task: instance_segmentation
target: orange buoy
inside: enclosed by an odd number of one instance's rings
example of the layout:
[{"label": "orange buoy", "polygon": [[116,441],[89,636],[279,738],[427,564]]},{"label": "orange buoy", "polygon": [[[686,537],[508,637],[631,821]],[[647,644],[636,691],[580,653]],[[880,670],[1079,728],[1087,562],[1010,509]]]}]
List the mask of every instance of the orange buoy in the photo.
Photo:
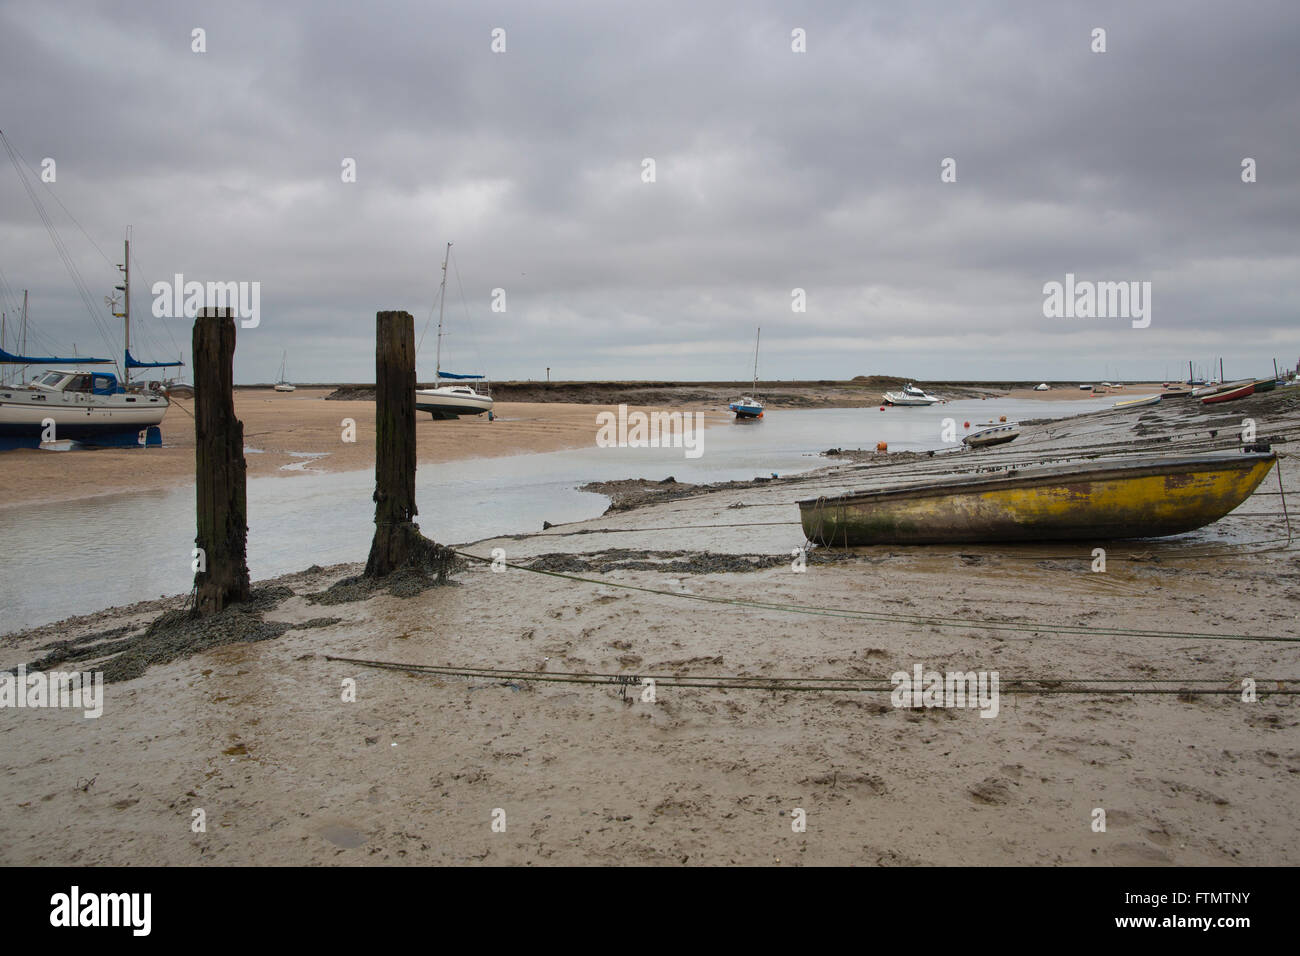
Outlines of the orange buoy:
[{"label": "orange buoy", "polygon": [[887,452],[887,442],[881,441],[877,443],[876,450],[879,452]]},{"label": "orange buoy", "polygon": [[1005,423],[1007,420],[1005,415],[1001,416],[1000,416],[999,420],[1000,422]]}]

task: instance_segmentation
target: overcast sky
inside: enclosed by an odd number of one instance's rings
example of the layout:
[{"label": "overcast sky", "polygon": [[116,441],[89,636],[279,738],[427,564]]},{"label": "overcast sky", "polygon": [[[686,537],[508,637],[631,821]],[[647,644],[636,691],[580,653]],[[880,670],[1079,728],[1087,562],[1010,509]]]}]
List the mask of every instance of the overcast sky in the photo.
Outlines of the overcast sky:
[{"label": "overcast sky", "polygon": [[[415,313],[418,338],[436,302],[444,244],[454,240],[443,367],[503,379],[584,378],[748,378],[756,326],[763,326],[762,378],[843,378],[876,372],[935,379],[1164,379],[1224,356],[1230,377],[1259,374],[1300,357],[1300,3],[1278,2],[901,3],[487,2],[75,2],[0,2],[0,127],[34,170],[54,158],[57,181],[36,188],[99,306],[115,281],[121,246],[125,226],[134,227],[133,311],[143,327],[138,358],[189,357],[189,321],[152,319],[150,286],[161,278],[261,282],[261,325],[238,334],[236,381],[273,381],[284,349],[294,381],[373,381],[374,312],[398,307]],[[31,289],[31,316],[43,343],[108,355],[7,155],[0,158],[0,269],[10,292]],[[1127,318],[1044,318],[1044,285],[1069,273],[1081,280],[1152,282],[1151,325],[1135,329]],[[433,331],[418,354],[420,379],[432,377]],[[941,183],[941,161],[956,160],[956,182]],[[1242,183],[1244,158],[1256,160],[1258,182]],[[793,288],[806,290],[807,312],[792,312]],[[1092,52],[1094,28],[1105,29],[1106,53]],[[794,29],[806,31],[806,53],[791,51]],[[205,30],[206,53],[192,52],[194,29]],[[506,312],[491,311],[494,288],[504,289]],[[356,160],[356,182],[343,182],[344,159]],[[493,29],[504,29],[505,53],[493,53]],[[655,160],[655,183],[643,182],[643,159]]]}]

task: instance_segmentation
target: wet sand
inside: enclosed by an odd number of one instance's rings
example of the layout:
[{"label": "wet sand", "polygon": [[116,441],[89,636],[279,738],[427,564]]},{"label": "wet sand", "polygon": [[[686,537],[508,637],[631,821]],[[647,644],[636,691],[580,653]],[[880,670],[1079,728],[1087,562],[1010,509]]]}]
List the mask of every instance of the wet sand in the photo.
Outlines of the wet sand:
[{"label": "wet sand", "polygon": [[[451,586],[323,606],[308,599],[362,566],[315,569],[276,582],[291,591],[261,617],[290,627],[277,638],[215,647],[108,686],[102,718],[55,710],[0,710],[0,864],[847,864],[1292,865],[1300,863],[1300,702],[1297,698],[1097,693],[1003,695],[997,718],[973,710],[892,708],[888,694],[659,687],[653,704],[616,685],[418,675],[326,660],[329,656],[409,663],[605,674],[887,679],[897,669],[998,670],[1003,680],[1200,680],[1235,692],[1251,676],[1263,691],[1300,679],[1298,644],[1240,639],[1293,637],[1300,612],[1300,553],[1242,546],[1283,535],[1274,474],[1239,512],[1191,538],[1110,544],[1107,572],[1092,573],[1092,544],[863,548],[795,571],[785,558],[803,543],[795,499],[860,486],[864,477],[921,465],[918,455],[836,465],[817,473],[673,498],[547,531],[474,543],[467,551],[517,564],[499,573],[470,562]],[[1184,404],[1029,426],[1020,442],[963,457],[990,462],[1087,446],[1214,446],[1219,420],[1253,414],[1281,451],[1295,450],[1300,411],[1291,397],[1237,403],[1230,415]],[[3,639],[1,667],[32,660],[54,640],[147,622],[181,598],[121,609]],[[546,569],[571,560],[579,581],[520,569],[537,561]],[[1300,501],[1293,458],[1282,461],[1287,494]],[[191,832],[194,809],[205,810],[207,833]],[[698,601],[695,597],[764,602],[765,607]],[[792,832],[794,810],[806,811],[807,832]],[[356,680],[356,702],[343,702],[344,680]],[[1106,832],[1094,832],[1095,809],[1106,810]]]},{"label": "wet sand", "polygon": [[[176,401],[162,424],[164,447],[136,449],[88,449],[63,452],[31,449],[0,453],[0,481],[8,486],[0,508],[20,506],[33,501],[64,501],[129,491],[150,491],[194,483],[194,433],[191,401]],[[309,454],[312,471],[340,472],[374,468],[374,401],[324,401],[331,389],[300,389],[293,393],[236,389],[235,410],[244,427],[248,476],[295,476],[282,467],[303,462]],[[417,461],[422,464],[560,450],[593,445],[597,434],[596,415],[608,406],[549,403],[498,403],[494,422],[484,416],[436,422],[427,415],[417,415]],[[705,425],[726,420],[725,409],[706,411]],[[355,421],[355,442],[344,441],[344,419]]]},{"label": "wet sand", "polygon": [[[309,460],[312,471],[340,472],[374,467],[374,402],[369,400],[324,400],[334,388],[300,388],[294,393],[277,393],[269,389],[236,389],[235,412],[244,425],[248,477],[296,475],[282,468]],[[54,451],[28,449],[0,453],[0,482],[7,487],[0,508],[15,507],[36,501],[64,501],[132,491],[150,491],[193,484],[194,444],[192,400],[179,400],[169,409],[162,425],[164,444],[161,448]],[[577,448],[593,445],[597,431],[595,415],[606,410],[617,411],[617,404],[542,402],[498,402],[495,422],[482,416],[451,421],[434,421],[426,415],[417,415],[417,460],[421,464]],[[707,426],[731,420],[724,400],[703,401],[707,396],[695,390],[677,397],[642,391],[637,397],[665,399],[660,406],[631,404],[630,408],[649,412],[659,406],[703,411]],[[876,404],[878,397],[853,399],[832,388],[815,390],[797,400],[798,407],[851,407]],[[1079,390],[1055,389],[1042,393],[1025,390],[1002,394],[1045,401],[1079,400]],[[344,441],[344,419],[356,422],[355,442]],[[1124,395],[1148,394],[1138,386],[1129,386]]]}]

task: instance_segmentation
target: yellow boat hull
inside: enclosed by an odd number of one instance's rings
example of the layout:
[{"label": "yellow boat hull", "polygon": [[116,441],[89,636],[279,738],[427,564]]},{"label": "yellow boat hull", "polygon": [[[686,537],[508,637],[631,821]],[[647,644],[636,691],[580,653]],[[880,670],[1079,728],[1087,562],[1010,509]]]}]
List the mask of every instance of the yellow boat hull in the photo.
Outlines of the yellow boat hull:
[{"label": "yellow boat hull", "polygon": [[1000,475],[937,481],[799,502],[803,529],[809,540],[826,545],[916,544],[1152,537],[1184,533],[1216,521],[1241,504],[1265,478],[1277,458],[1272,453],[1088,463],[1082,466],[1027,467]]}]

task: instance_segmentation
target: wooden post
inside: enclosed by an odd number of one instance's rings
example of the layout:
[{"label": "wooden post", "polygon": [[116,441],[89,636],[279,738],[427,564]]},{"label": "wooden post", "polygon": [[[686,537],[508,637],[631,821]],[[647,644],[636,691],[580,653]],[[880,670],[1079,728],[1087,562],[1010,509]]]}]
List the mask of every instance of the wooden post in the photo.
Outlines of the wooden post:
[{"label": "wooden post", "polygon": [[412,560],[422,539],[413,520],[418,513],[415,503],[416,446],[415,405],[416,380],[413,317],[406,311],[383,311],[376,314],[376,400],[375,531],[365,573],[366,577],[381,577]]},{"label": "wooden post", "polygon": [[236,334],[232,308],[202,308],[193,326],[192,345],[195,391],[194,410],[196,445],[196,547],[200,549],[194,610],[199,615],[218,614],[227,604],[248,600],[250,589],[247,554],[246,464],[243,449],[243,425],[235,416],[233,400],[233,358]]}]

